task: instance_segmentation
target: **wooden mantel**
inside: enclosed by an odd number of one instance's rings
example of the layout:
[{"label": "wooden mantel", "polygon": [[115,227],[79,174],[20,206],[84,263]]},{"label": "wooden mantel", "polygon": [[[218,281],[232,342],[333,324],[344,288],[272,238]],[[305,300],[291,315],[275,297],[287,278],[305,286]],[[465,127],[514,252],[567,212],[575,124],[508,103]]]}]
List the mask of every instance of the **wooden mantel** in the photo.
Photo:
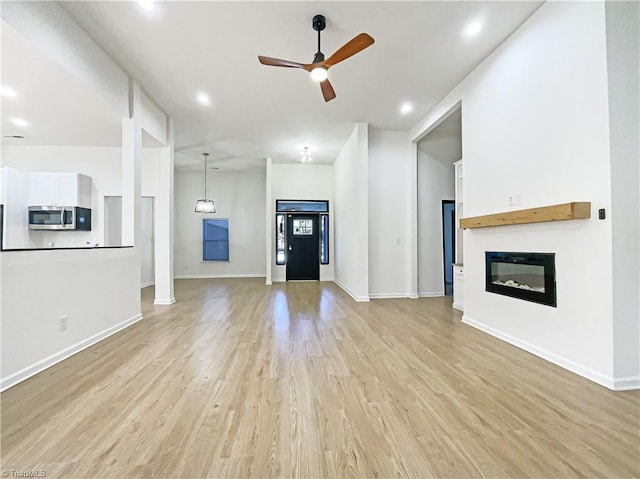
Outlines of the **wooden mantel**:
[{"label": "wooden mantel", "polygon": [[464,218],[460,219],[460,227],[465,229],[470,228],[481,228],[485,227],[544,222],[590,218],[591,214],[591,202],[572,202],[567,203],[507,212],[493,214],[481,216]]}]

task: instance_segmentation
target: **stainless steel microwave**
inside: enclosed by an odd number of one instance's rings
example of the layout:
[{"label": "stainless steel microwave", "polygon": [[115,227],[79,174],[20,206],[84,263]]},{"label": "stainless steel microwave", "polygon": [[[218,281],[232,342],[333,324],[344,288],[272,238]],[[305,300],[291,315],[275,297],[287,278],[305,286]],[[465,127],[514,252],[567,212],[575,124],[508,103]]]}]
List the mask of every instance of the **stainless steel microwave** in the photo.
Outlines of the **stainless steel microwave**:
[{"label": "stainless steel microwave", "polygon": [[29,229],[34,230],[74,230],[91,231],[91,209],[79,207],[51,206],[30,206],[28,209],[28,215]]}]

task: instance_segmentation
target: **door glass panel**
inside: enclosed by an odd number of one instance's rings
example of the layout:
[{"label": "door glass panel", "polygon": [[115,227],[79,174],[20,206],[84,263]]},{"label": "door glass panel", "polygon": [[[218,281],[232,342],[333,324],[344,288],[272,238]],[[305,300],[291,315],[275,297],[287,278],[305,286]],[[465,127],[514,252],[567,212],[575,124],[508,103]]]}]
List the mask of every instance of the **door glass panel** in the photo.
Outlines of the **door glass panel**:
[{"label": "door glass panel", "polygon": [[276,265],[285,265],[285,214],[276,214]]},{"label": "door glass panel", "polygon": [[313,220],[309,219],[293,219],[293,235],[313,235]]},{"label": "door glass panel", "polygon": [[320,241],[321,245],[320,250],[320,260],[321,264],[329,264],[329,215],[321,215],[320,226],[321,231],[320,236]]}]

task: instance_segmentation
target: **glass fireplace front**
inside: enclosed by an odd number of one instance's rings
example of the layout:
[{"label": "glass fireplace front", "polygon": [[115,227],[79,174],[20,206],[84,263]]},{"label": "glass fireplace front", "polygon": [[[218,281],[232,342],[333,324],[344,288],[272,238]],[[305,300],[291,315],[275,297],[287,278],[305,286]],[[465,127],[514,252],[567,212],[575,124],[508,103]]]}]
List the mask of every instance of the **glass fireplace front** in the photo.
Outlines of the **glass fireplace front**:
[{"label": "glass fireplace front", "polygon": [[556,307],[555,264],[555,255],[551,253],[489,252],[485,252],[486,266],[486,291]]}]

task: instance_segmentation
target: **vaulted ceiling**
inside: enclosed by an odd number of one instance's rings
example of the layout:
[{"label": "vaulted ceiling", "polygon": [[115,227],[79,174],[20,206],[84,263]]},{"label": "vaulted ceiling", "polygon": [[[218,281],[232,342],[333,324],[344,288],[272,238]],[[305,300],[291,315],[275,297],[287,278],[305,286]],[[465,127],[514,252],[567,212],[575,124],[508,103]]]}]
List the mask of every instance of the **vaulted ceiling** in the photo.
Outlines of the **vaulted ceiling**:
[{"label": "vaulted ceiling", "polygon": [[[156,3],[153,11],[144,11],[137,2],[82,2],[60,2],[63,7],[126,72],[139,80],[143,90],[175,120],[177,166],[201,165],[202,151],[211,151],[213,160],[237,168],[260,164],[266,156],[277,162],[296,162],[304,145],[311,147],[315,163],[332,163],[356,122],[368,122],[372,127],[393,130],[408,130],[539,7],[542,2],[360,2],[255,2],[181,1]],[[315,14],[326,15],[327,27],[322,34],[322,50],[327,56],[360,32],[367,32],[376,40],[372,46],[331,69],[329,75],[338,97],[326,104],[317,85],[304,70],[263,66],[257,60],[258,54],[307,63],[312,61],[317,39],[310,22]],[[472,21],[480,21],[483,29],[473,37],[464,33]],[[195,98],[201,91],[211,98],[210,106],[201,105]],[[399,112],[402,102],[411,102],[414,111],[404,115]]]}]

